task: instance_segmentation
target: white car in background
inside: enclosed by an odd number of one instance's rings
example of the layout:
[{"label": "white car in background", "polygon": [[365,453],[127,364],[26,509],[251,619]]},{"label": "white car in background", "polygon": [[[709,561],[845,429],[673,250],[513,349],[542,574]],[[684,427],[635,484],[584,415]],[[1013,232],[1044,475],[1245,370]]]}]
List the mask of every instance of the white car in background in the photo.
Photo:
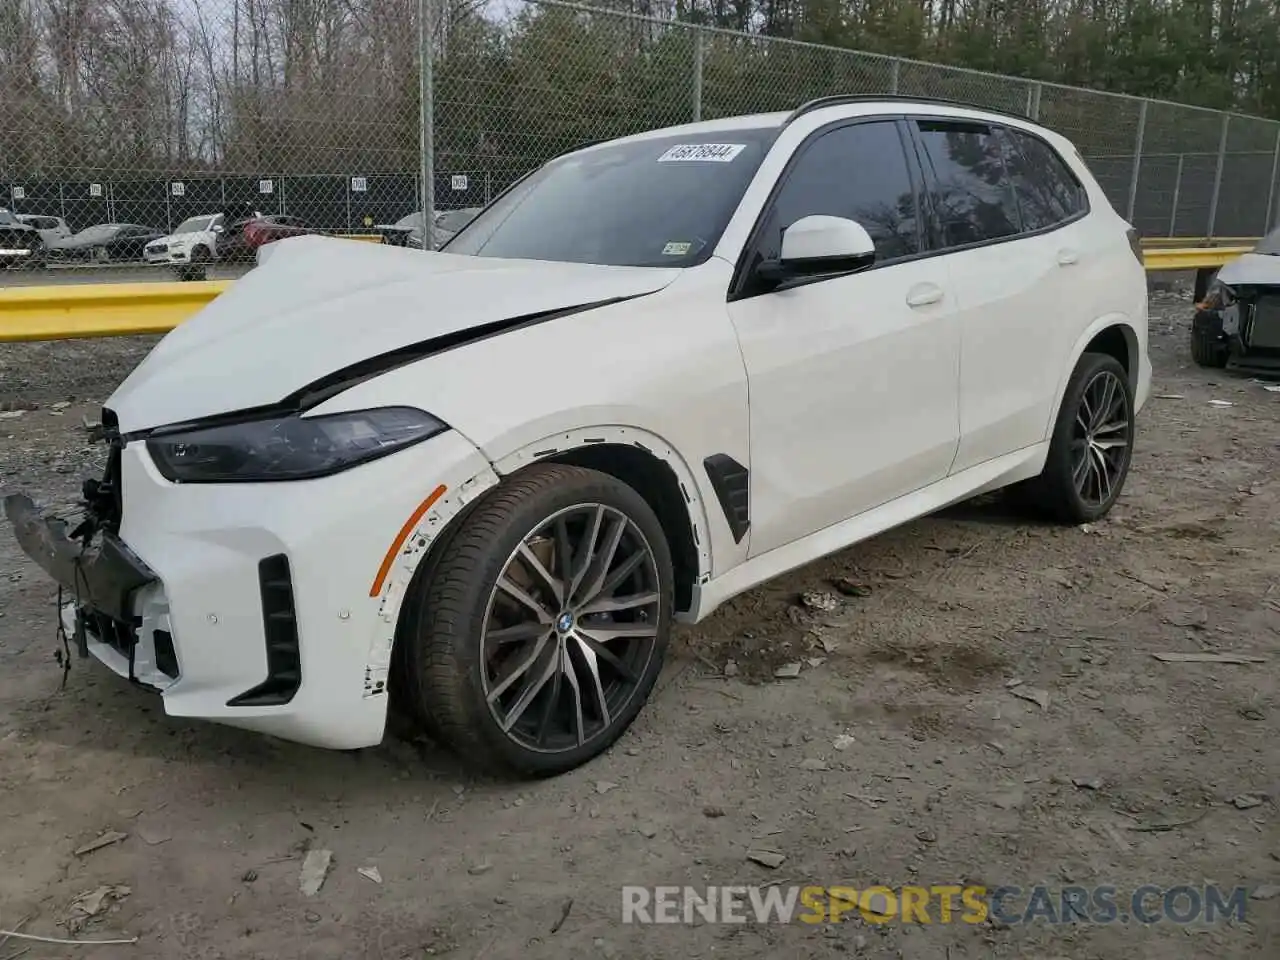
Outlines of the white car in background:
[{"label": "white car in background", "polygon": [[144,249],[144,258],[150,264],[169,264],[176,268],[180,279],[203,279],[205,268],[217,258],[218,240],[224,228],[224,214],[218,213],[190,217],[183,221],[171,234],[148,243]]},{"label": "white car in background", "polygon": [[787,112],[721,119],[601,143],[552,160],[501,195],[436,253],[309,235],[264,247],[258,268],[164,338],[104,404],[102,432],[111,445],[106,476],[85,484],[86,520],[72,532],[17,493],[5,500],[19,543],[63,588],[66,631],[118,673],[160,692],[169,715],[204,718],[329,748],[368,747],[383,738],[390,699],[469,762],[501,772],[540,776],[572,769],[607,749],[637,716],[659,676],[673,621],[697,622],[752,586],[947,505],[999,487],[1062,523],[1096,521],[1112,508],[1129,472],[1137,413],[1150,393],[1146,278],[1134,230],[1116,213],[1069,140],[1022,117],[912,98],[834,97]]},{"label": "white car in background", "polygon": [[16,218],[39,232],[46,246],[52,245],[58,241],[71,236],[72,232],[65,220],[61,217],[33,214],[17,214]]}]

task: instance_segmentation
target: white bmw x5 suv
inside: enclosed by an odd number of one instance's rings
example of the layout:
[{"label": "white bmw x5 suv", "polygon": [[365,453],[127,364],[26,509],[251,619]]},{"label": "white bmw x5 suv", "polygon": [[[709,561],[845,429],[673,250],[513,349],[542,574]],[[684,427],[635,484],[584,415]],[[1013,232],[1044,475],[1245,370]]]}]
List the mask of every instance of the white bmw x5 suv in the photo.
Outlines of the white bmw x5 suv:
[{"label": "white bmw x5 suv", "polygon": [[390,700],[470,762],[524,776],[569,770],[606,749],[637,716],[659,673],[673,620],[696,622],[750,586],[959,500],[1015,484],[1022,500],[1066,522],[1092,521],[1108,512],[1126,480],[1137,413],[1149,391],[1145,277],[1135,239],[1067,140],[1024,119],[936,101],[848,97],[812,102],[792,112],[731,118],[651,132],[580,149],[542,166],[502,194],[437,253],[310,236],[273,243],[256,270],[163,339],[105,404],[102,431],[111,447],[106,476],[85,483],[86,519],[73,530],[16,494],[5,505],[21,545],[64,589],[63,623],[78,644],[124,676],[161,691],[165,709],[330,748],[360,748],[382,739]]}]

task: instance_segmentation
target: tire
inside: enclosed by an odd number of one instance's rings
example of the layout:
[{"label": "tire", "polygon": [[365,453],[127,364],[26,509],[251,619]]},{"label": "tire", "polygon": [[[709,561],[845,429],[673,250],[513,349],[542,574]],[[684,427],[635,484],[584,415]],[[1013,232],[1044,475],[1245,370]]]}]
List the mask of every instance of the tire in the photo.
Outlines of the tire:
[{"label": "tire", "polygon": [[[1011,488],[1010,492],[1015,502],[1058,522],[1076,524],[1097,521],[1109,512],[1122,491],[1131,462],[1135,430],[1134,397],[1127,373],[1113,356],[1097,353],[1084,353],[1069,381],[1056,419],[1044,468],[1039,476]],[[1096,390],[1108,380],[1116,392],[1115,402],[1124,408],[1111,423],[1123,423],[1123,430],[1095,431],[1094,440],[1099,447],[1081,449],[1080,418],[1089,419],[1082,405],[1086,398],[1086,391]],[[1087,460],[1084,492],[1076,484],[1082,457]],[[1106,484],[1099,482],[1094,487],[1102,461],[1110,468]],[[1120,444],[1102,449],[1103,444]],[[1096,393],[1091,396],[1096,406]]]},{"label": "tire", "polygon": [[95,263],[102,264],[110,263],[112,259],[109,251],[105,246],[92,249],[91,258]]},{"label": "tire", "polygon": [[213,259],[210,252],[205,246],[198,246],[192,251],[188,265],[177,267],[177,278],[182,281],[204,281],[207,277],[207,264]]},{"label": "tire", "polygon": [[[669,545],[654,511],[634,489],[609,475],[572,465],[536,465],[503,482],[460,517],[414,576],[401,614],[392,668],[391,695],[436,740],[473,766],[503,776],[546,777],[572,770],[607,750],[638,716],[662,668],[672,621],[673,575]],[[570,603],[558,603],[547,582],[523,557],[545,551],[537,560],[550,579],[574,584]],[[613,536],[618,538],[603,571],[598,564]],[[515,584],[522,602],[497,582]],[[611,604],[614,612],[591,611],[598,604]],[[593,553],[582,549],[585,541],[602,548]],[[618,635],[603,640],[606,627]],[[591,561],[577,573],[583,557]]]},{"label": "tire", "polygon": [[1229,356],[1229,346],[1215,337],[1210,331],[1193,325],[1190,335],[1190,350],[1191,356],[1196,365],[1204,368],[1219,369],[1226,368]]}]

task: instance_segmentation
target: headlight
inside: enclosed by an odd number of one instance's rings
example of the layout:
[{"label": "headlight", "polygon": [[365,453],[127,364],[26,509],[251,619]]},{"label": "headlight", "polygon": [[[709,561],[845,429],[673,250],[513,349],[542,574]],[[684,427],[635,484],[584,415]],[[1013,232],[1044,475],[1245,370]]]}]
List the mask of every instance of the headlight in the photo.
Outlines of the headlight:
[{"label": "headlight", "polygon": [[321,477],[392,453],[448,430],[447,425],[423,411],[407,407],[389,407],[306,418],[296,415],[186,431],[147,439],[147,448],[160,473],[171,482],[188,483],[285,481]]}]

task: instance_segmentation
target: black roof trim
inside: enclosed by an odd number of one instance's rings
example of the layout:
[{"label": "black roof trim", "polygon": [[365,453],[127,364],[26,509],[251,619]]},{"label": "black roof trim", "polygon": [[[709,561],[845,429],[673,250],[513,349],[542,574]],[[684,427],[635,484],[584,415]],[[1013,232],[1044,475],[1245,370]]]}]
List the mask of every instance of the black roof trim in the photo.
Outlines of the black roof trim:
[{"label": "black roof trim", "polygon": [[973,103],[945,98],[880,94],[850,94],[823,97],[808,101],[792,111],[783,123],[784,127],[807,113],[828,107],[864,103],[879,102],[950,106],[978,111],[1034,123],[1038,122],[1025,114],[993,108]]}]

